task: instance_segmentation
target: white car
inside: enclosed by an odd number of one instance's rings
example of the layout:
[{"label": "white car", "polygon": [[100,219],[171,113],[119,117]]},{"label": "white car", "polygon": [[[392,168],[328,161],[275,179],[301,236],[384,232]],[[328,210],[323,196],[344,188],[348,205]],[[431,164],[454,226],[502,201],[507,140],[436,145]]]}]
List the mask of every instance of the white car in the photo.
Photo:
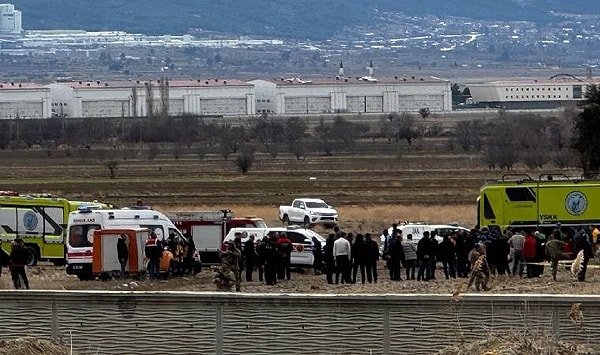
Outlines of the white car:
[{"label": "white car", "polygon": [[338,211],[321,199],[309,198],[299,198],[294,200],[290,206],[286,205],[279,206],[279,218],[287,225],[294,223],[300,223],[306,226],[317,224],[322,224],[331,227],[335,226],[338,222]]},{"label": "white car", "polygon": [[255,243],[259,240],[273,232],[284,233],[291,241],[293,245],[293,250],[291,254],[291,264],[294,266],[312,266],[314,262],[313,249],[314,244],[311,238],[316,237],[324,248],[326,239],[314,231],[295,226],[291,226],[286,228],[282,227],[268,228],[232,228],[228,233],[224,239],[224,242],[233,241],[237,232],[242,233],[242,243],[245,243],[250,235],[254,235],[255,239]]},{"label": "white car", "polygon": [[[444,235],[456,231],[464,231],[468,232],[471,231],[467,228],[460,226],[445,224],[428,224],[411,223],[402,225],[403,224],[397,225],[398,230],[402,231],[403,242],[407,242],[407,235],[412,234],[412,243],[417,243],[423,237],[423,233],[427,231],[431,234],[432,232],[436,232],[436,240],[441,243]],[[383,253],[383,249],[385,244],[385,236],[383,233],[380,237],[380,253]],[[393,227],[388,227],[388,235],[392,235]]]}]

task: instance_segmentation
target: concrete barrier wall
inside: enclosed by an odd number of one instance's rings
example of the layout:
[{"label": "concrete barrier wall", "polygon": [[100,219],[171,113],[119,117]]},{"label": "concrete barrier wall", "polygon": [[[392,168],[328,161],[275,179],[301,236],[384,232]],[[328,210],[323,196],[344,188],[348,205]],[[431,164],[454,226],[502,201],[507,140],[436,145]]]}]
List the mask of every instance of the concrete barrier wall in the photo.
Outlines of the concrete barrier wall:
[{"label": "concrete barrier wall", "polygon": [[[58,339],[81,354],[300,354],[430,354],[462,339],[469,341],[485,338],[491,332],[522,331],[526,329],[545,332],[559,337],[598,345],[600,341],[600,327],[595,326],[600,320],[600,296],[506,295],[469,294],[461,296],[460,301],[451,301],[450,295],[300,295],[164,292],[0,291],[2,318],[0,325],[0,340],[26,336]],[[570,322],[568,314],[573,303],[581,303],[584,319],[583,327],[577,327]]]}]

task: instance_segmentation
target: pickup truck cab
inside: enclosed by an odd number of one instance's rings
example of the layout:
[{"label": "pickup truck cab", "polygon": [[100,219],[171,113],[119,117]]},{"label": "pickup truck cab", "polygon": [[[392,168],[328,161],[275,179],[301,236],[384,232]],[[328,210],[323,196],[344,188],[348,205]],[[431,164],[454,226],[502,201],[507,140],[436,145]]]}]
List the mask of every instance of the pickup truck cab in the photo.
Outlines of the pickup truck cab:
[{"label": "pickup truck cab", "polygon": [[300,223],[306,226],[317,224],[323,224],[327,227],[334,227],[338,222],[338,211],[321,199],[309,198],[299,198],[294,200],[290,206],[285,205],[279,207],[279,219],[281,220],[287,225],[295,223]]}]

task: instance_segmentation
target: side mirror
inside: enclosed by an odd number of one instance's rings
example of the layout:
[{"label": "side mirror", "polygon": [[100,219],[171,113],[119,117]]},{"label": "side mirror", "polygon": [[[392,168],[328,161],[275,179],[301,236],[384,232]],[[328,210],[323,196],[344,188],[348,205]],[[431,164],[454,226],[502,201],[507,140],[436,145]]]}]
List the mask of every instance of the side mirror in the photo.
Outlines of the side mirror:
[{"label": "side mirror", "polygon": [[302,205],[298,208],[303,209],[305,209],[305,207],[306,206]]}]

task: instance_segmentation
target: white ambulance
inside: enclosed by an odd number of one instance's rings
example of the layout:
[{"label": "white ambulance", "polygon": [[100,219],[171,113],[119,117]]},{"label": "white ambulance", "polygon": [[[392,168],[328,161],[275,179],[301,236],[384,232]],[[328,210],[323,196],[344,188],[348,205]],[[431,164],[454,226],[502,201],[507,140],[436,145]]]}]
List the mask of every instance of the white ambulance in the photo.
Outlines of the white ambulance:
[{"label": "white ambulance", "polygon": [[79,210],[69,214],[67,230],[68,234],[66,243],[67,249],[67,274],[76,275],[82,280],[92,279],[92,269],[93,249],[94,231],[101,229],[132,228],[145,228],[156,233],[159,240],[164,241],[172,234],[177,238],[185,239],[175,225],[164,215],[157,211],[145,209],[128,209],[92,210],[84,207]]}]

